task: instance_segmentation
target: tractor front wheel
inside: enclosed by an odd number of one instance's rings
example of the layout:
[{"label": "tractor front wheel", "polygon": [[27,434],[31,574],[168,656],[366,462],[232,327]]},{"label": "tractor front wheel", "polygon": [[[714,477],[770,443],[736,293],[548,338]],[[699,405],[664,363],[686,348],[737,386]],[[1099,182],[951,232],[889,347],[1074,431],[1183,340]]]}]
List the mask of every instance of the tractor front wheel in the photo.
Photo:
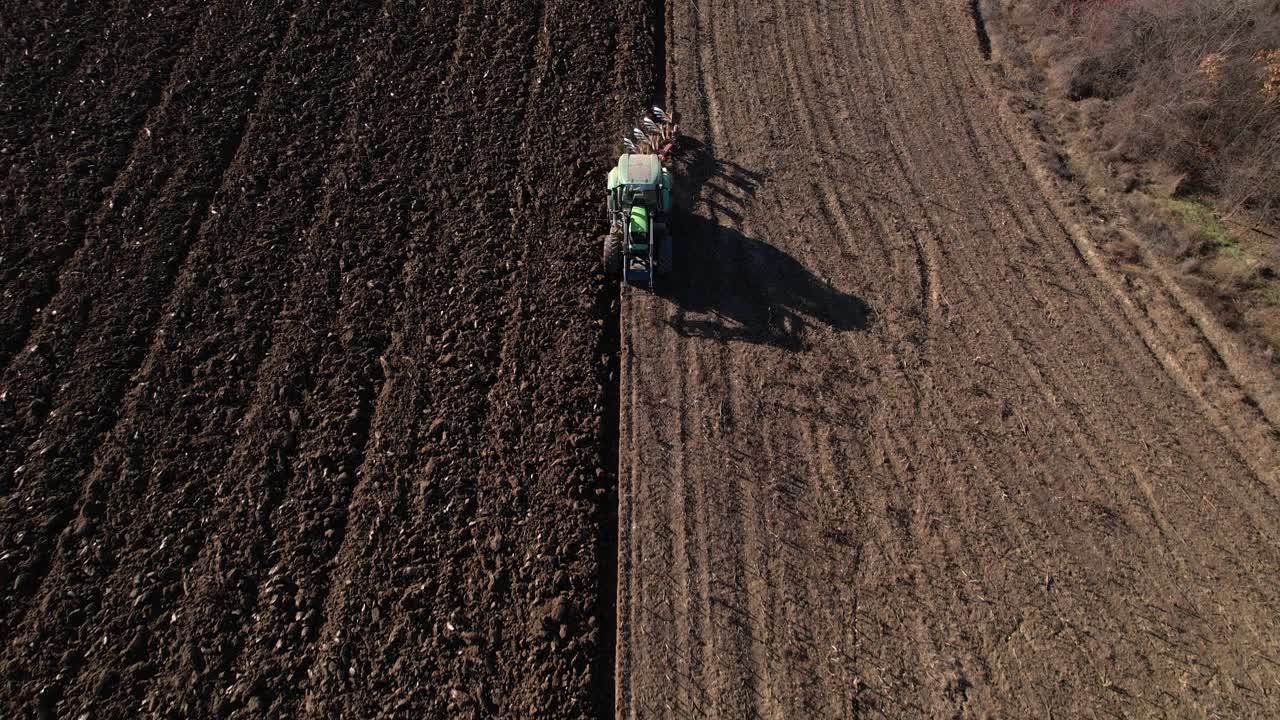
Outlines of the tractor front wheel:
[{"label": "tractor front wheel", "polygon": [[614,234],[608,234],[601,237],[603,244],[603,261],[605,272],[616,277],[622,273],[622,250],[620,238]]}]

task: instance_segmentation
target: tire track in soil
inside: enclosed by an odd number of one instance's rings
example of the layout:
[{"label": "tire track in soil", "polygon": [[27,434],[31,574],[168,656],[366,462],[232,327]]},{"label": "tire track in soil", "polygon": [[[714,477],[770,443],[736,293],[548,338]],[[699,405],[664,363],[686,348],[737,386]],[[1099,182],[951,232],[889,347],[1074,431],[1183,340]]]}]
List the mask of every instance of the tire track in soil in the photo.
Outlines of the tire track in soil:
[{"label": "tire track in soil", "polygon": [[[673,483],[670,501],[674,534],[671,539],[674,556],[672,571],[685,580],[677,585],[677,595],[672,606],[672,619],[677,631],[676,639],[679,662],[674,668],[678,673],[691,674],[702,665],[699,646],[689,641],[694,635],[691,619],[701,615],[693,587],[694,583],[705,580],[701,568],[707,565],[705,544],[701,549],[703,554],[690,552],[691,538],[694,529],[693,520],[688,514],[693,485],[688,466],[680,449],[692,431],[687,414],[682,411],[673,438],[669,441],[673,449]],[[674,358],[682,395],[690,377],[696,385],[703,368],[687,366],[688,358],[678,353]],[[679,683],[679,707],[691,707],[700,701],[693,697],[690,683]],[[671,682],[678,682],[673,676]]]},{"label": "tire track in soil", "polygon": [[[1116,313],[1115,307],[1111,307],[1110,311],[1106,312],[1104,308],[1096,303],[1092,306],[1100,312],[1100,314],[1109,314],[1114,321],[1111,326],[1115,328],[1115,324],[1120,323],[1124,323],[1125,319],[1122,314]],[[1061,229],[1062,233],[1069,234],[1068,229],[1064,228],[1059,220],[1053,212],[1052,208],[1046,208],[1046,212],[1049,216],[1055,226],[1056,227]],[[1143,341],[1148,347],[1152,347],[1153,354],[1158,358],[1156,359],[1161,359],[1161,363],[1165,365],[1165,360],[1161,358],[1161,352],[1158,352],[1158,347],[1153,347],[1151,341],[1147,340],[1147,338],[1143,336]],[[1248,457],[1243,454],[1238,455],[1240,461],[1245,462],[1251,462]],[[1079,386],[1080,382],[1077,380],[1073,383],[1068,383],[1072,386]],[[1174,373],[1176,378],[1181,372],[1174,372],[1175,368],[1170,370]],[[1065,374],[1065,368],[1064,370],[1060,370],[1059,374]],[[1014,150],[1010,144],[1010,151]],[[1197,395],[1199,394],[1193,391],[1193,395]],[[1005,143],[1009,142],[1006,136]],[[1210,410],[1206,404],[1206,410]],[[1179,381],[1185,383],[1185,380],[1181,380]],[[1033,223],[1037,220],[1033,218]],[[1071,249],[1075,250],[1074,245]],[[1083,256],[1079,257],[1083,260]],[[1113,328],[1111,332],[1115,332]],[[1139,346],[1135,345],[1135,349]],[[1255,469],[1257,465],[1253,465]],[[935,25],[930,27],[936,27]],[[1134,327],[1138,327],[1135,324]],[[969,134],[972,135],[972,132]]]},{"label": "tire track in soil", "polygon": [[[1064,369],[1059,369],[1056,374],[1066,374]],[[1085,437],[1077,432],[1075,436],[1077,439]],[[1088,450],[1087,446],[1080,446],[1083,447]],[[1141,350],[1138,351],[1141,352]],[[1048,391],[1051,392],[1053,391]]]},{"label": "tire track in soil", "polygon": [[[1274,451],[1268,450],[1275,435],[1276,401],[1266,384],[1270,379],[1259,381],[1259,370],[1235,350],[1233,341],[1223,336],[1222,330],[1194,310],[1195,302],[1169,284],[1167,277],[1158,264],[1146,269],[1164,289],[1161,312],[1173,315],[1163,321],[1151,317],[1149,328],[1138,318],[1131,295],[1118,287],[1113,272],[1099,262],[1082,227],[1071,228],[1062,221],[1063,212],[1052,198],[1044,198],[1043,211],[1056,229],[1071,239],[1071,246],[1093,274],[1109,288],[1124,317],[1139,333],[1144,343],[1173,377],[1195,398],[1217,426],[1227,426],[1240,456],[1260,478],[1267,477],[1269,468],[1276,466]],[[1202,369],[1194,376],[1183,368],[1183,362],[1164,347],[1181,344],[1207,349],[1206,357],[1194,357],[1190,361]],[[1001,104],[1001,122],[996,128],[999,142],[1006,146],[1012,155],[1023,156],[1004,121],[1007,108]],[[991,89],[992,79],[975,75],[970,54],[961,54],[971,83]],[[1259,403],[1258,412],[1246,421],[1236,420],[1241,404]],[[1169,343],[1157,339],[1161,335],[1181,334],[1189,337]],[[1204,398],[1210,394],[1221,399],[1213,404]],[[979,35],[985,32],[978,14]],[[1151,310],[1144,306],[1139,312],[1146,316]],[[1126,278],[1131,287],[1135,284],[1132,277]],[[1038,175],[1036,179],[1044,185],[1043,175]],[[948,64],[948,71],[954,74],[954,68]]]},{"label": "tire track in soil", "polygon": [[[913,452],[908,452],[908,456],[914,455],[917,456],[919,455],[919,451],[917,450]],[[934,429],[930,433],[938,432],[937,425],[934,425]],[[915,401],[913,405],[917,407],[919,406],[919,401]],[[906,196],[910,197],[910,193],[905,193],[905,197]],[[964,496],[960,496],[960,500],[964,500]],[[924,204],[919,208],[924,210]],[[958,507],[964,505],[955,505]],[[810,23],[810,27],[812,27],[812,23]],[[938,220],[934,220],[934,222],[938,222]],[[896,452],[902,452],[901,450]],[[955,551],[950,551],[953,553]]]},{"label": "tire track in soil", "polygon": [[[1275,650],[1275,596],[1258,579],[1280,559],[1263,541],[1280,525],[1277,505],[1256,470],[1275,448],[1237,449],[1238,438],[1264,438],[1259,415],[1222,395],[1223,424],[1197,398],[1199,385],[1224,382],[1171,368],[1086,255],[1053,197],[1046,195],[1010,137],[989,85],[975,79],[972,18],[965,7],[925,8],[877,1],[842,8],[705,2],[673,17],[669,89],[711,83],[691,98],[717,96],[714,141],[706,144],[769,179],[742,214],[720,215],[717,180],[705,187],[696,214],[711,221],[684,236],[687,244],[716,243],[694,270],[712,302],[676,287],[657,300],[639,292],[626,297],[623,349],[636,355],[623,379],[623,417],[634,435],[623,451],[622,544],[619,685],[620,713],[635,716],[1037,714],[1052,706],[1072,714],[1123,713],[1143,704],[1167,712],[1263,712],[1265,677],[1246,658]],[[831,320],[845,307],[826,295],[827,318],[806,316],[799,349],[750,342],[751,333],[681,334],[691,322],[750,323],[747,299],[772,318],[788,300],[786,275],[769,279],[722,242],[731,233],[761,238],[831,284],[883,302],[870,329],[849,333]],[[697,514],[713,544],[711,573],[712,625],[735,620],[718,608],[750,608],[729,647],[702,637],[710,667],[686,671],[690,619],[663,617],[661,599],[690,586],[692,568],[663,538]],[[702,396],[725,392],[727,376],[760,407],[735,409],[739,427],[715,444],[693,434],[672,448],[644,430],[698,422]],[[676,459],[707,493],[699,511],[667,512],[660,469]],[[867,432],[850,438],[857,451],[833,454],[818,441],[849,427],[805,405],[804,397],[863,416]],[[853,584],[808,592],[831,558],[850,558],[852,547],[834,539],[850,527],[861,528],[846,576]],[[675,106],[686,132],[711,134],[709,104]],[[680,383],[658,350],[691,366],[721,369]],[[860,368],[861,383],[844,386],[828,378],[846,357]],[[777,43],[751,42],[761,23],[773,28]],[[754,552],[759,574],[735,570]],[[759,114],[763,97],[792,98]],[[812,612],[826,601],[853,612]],[[849,484],[821,482],[829,467]],[[702,692],[715,699],[704,707],[687,705]],[[774,142],[760,143],[760,130],[772,127]],[[809,502],[829,513],[795,512]],[[750,473],[723,459],[742,457]],[[868,178],[887,192],[861,188]]]},{"label": "tire track in soil", "polygon": [[[940,222],[940,219],[934,218],[929,217],[928,211],[923,205],[920,209],[929,223],[929,232],[936,233],[938,225],[934,224],[935,223]],[[901,166],[903,174],[904,172],[904,177],[908,177],[909,170],[910,164],[905,164]],[[911,456],[915,455],[915,453],[900,447],[898,451],[907,456]],[[876,34],[879,37],[898,37],[892,33],[889,35],[883,32],[880,32]],[[1049,398],[1054,406],[1056,405],[1056,401],[1053,401],[1052,393],[1048,393],[1047,388],[1043,390],[1049,394],[1043,396]],[[978,356],[977,351],[966,351],[966,353],[971,355]],[[923,193],[918,190],[914,191],[914,195],[923,195]],[[939,428],[934,424],[934,428],[930,433],[937,432]],[[1052,556],[1058,556],[1061,554],[1058,552],[1054,552],[1049,554]],[[904,155],[900,154],[896,154],[900,159],[904,159]],[[924,630],[923,620],[921,625],[920,623],[920,629]],[[1019,225],[1019,227],[1025,229],[1025,225]],[[1006,332],[1006,336],[1011,342],[1011,336],[1007,336]],[[1075,437],[1079,437],[1079,433],[1075,433]],[[973,284],[975,285],[971,287],[977,287],[977,284]],[[1014,345],[1014,343],[1010,343],[1010,345]],[[912,188],[915,188],[914,183]],[[1060,617],[1062,612],[1059,612]],[[1025,362],[1025,355],[1023,358]],[[1066,555],[1063,552],[1062,555]],[[922,587],[922,595],[923,593],[923,589]],[[942,708],[939,709],[942,711]]]}]

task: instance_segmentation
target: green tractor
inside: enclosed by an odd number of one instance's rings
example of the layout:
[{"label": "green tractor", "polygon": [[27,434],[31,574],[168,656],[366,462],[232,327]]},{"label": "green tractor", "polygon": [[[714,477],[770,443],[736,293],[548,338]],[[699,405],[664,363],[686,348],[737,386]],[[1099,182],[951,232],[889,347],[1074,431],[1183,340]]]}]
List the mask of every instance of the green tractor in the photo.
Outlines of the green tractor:
[{"label": "green tractor", "polygon": [[639,144],[623,139],[627,151],[618,158],[617,165],[609,171],[607,206],[611,224],[610,233],[603,238],[603,259],[607,273],[620,274],[625,285],[646,287],[652,292],[657,274],[668,276],[672,268],[673,243],[669,224],[672,208],[672,175],[664,163],[674,144],[674,128],[660,109],[654,108],[654,114],[662,123],[656,123],[646,117],[643,123],[650,132],[634,131]]}]

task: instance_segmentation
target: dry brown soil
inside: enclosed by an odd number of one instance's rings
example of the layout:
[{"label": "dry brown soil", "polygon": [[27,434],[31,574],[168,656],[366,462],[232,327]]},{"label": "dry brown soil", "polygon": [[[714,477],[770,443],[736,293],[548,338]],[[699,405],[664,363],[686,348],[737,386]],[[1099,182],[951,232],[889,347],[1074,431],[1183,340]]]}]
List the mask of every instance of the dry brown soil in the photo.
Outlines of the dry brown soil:
[{"label": "dry brown soil", "polygon": [[1253,373],[1217,328],[1153,271],[1138,285],[1092,242],[1090,221],[1061,201],[1018,117],[993,87],[968,1],[697,0],[668,6],[666,88],[694,149],[684,172],[687,217],[677,222],[677,277],[657,297],[630,291],[622,307],[618,714],[626,718],[977,717],[1280,717],[1280,451],[1274,381]]}]

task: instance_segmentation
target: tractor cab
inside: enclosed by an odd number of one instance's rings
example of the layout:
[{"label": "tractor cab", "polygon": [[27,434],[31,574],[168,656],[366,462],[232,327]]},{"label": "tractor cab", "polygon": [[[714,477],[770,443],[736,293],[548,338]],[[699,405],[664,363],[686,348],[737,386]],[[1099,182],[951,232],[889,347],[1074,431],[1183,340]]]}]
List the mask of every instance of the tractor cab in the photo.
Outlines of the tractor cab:
[{"label": "tractor cab", "polygon": [[608,209],[611,221],[611,233],[605,240],[605,263],[610,270],[622,272],[624,281],[630,285],[645,285],[653,289],[655,271],[665,273],[671,268],[671,240],[667,226],[671,205],[672,177],[657,154],[623,154],[608,175]]}]

